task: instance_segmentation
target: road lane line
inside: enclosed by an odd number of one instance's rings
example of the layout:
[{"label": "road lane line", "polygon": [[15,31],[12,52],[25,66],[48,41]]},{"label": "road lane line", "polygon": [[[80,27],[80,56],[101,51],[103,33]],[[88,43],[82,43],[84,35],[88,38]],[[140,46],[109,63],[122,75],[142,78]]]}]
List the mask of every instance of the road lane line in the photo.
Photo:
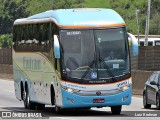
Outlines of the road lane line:
[{"label": "road lane line", "polygon": [[7,92],[14,93],[14,91],[4,90],[0,90],[0,91]]},{"label": "road lane line", "polygon": [[64,117],[54,117],[56,118],[64,120],[78,120],[76,119],[68,118]]},{"label": "road lane line", "polygon": [[132,98],[136,98],[141,99],[144,97],[140,97],[132,96]]}]

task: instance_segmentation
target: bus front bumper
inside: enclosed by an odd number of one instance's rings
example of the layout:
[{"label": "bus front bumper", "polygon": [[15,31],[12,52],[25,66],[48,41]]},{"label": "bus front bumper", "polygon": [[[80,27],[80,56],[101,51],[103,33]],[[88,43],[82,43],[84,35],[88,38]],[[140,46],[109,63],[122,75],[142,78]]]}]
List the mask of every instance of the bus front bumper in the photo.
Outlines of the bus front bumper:
[{"label": "bus front bumper", "polygon": [[[63,108],[72,108],[89,107],[101,107],[112,106],[127,105],[131,104],[132,91],[132,87],[128,87],[130,88],[117,94],[104,96],[82,96],[72,93],[65,91],[67,90],[62,90],[62,94]],[[102,103],[94,103],[93,100],[95,99],[102,99],[105,101]]]}]

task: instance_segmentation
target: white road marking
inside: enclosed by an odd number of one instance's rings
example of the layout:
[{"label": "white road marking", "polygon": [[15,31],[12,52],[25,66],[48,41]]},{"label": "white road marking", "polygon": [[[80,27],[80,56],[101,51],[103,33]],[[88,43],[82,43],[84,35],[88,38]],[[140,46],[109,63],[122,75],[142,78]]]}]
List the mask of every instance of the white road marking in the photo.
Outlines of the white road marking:
[{"label": "white road marking", "polygon": [[143,97],[139,96],[141,97],[132,96],[132,98],[137,98],[135,99],[139,98],[137,99],[143,99]]},{"label": "white road marking", "polygon": [[68,118],[64,117],[54,117],[56,118],[64,120],[78,120],[76,119]]},{"label": "white road marking", "polygon": [[14,93],[14,91],[4,90],[0,90],[0,91],[7,92]]}]

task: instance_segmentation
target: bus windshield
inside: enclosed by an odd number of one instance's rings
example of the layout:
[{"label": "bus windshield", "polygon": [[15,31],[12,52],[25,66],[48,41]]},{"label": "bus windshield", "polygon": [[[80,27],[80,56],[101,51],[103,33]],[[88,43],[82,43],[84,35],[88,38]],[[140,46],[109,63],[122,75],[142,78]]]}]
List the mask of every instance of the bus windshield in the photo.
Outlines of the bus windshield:
[{"label": "bus windshield", "polygon": [[60,40],[62,51],[62,75],[63,79],[71,81],[78,81],[82,83],[103,83],[112,82],[119,79],[120,78],[130,73],[129,59],[129,55],[127,39],[125,28],[113,28],[112,29],[108,29],[86,30],[61,30],[60,33]]}]

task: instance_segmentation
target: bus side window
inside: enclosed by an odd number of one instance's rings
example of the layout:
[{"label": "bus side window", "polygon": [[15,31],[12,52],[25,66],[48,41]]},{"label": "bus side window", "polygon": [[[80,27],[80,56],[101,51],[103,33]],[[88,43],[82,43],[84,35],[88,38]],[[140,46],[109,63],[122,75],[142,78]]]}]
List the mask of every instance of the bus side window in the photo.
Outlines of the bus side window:
[{"label": "bus side window", "polygon": [[33,24],[32,30],[33,32],[33,38],[32,45],[33,51],[38,51],[38,47],[39,43],[38,38],[38,33],[37,35],[38,31],[38,24]]},{"label": "bus side window", "polygon": [[50,23],[47,23],[47,27],[46,36],[46,42],[47,52],[50,51],[51,47],[51,36],[50,38],[51,32],[50,27]]},{"label": "bus side window", "polygon": [[17,35],[17,51],[21,51],[21,46],[22,48],[21,41],[21,37],[22,35],[21,30],[21,26],[18,26]]},{"label": "bus side window", "polygon": [[43,44],[44,42],[43,47],[43,51],[48,52],[50,50],[50,46],[49,43],[50,45],[49,37],[50,31],[49,30],[50,26],[49,28],[49,23],[47,23],[43,25]]},{"label": "bus side window", "polygon": [[16,42],[15,40],[16,51],[18,51],[18,42],[20,38],[19,37],[19,26],[16,26]]},{"label": "bus side window", "polygon": [[39,24],[38,28],[39,27],[38,32],[39,36],[38,34],[39,46],[39,51],[43,51],[43,24]]},{"label": "bus side window", "polygon": [[28,40],[27,38],[25,46],[26,48],[25,47],[26,50],[27,51],[33,51],[32,40],[32,25],[28,25],[28,31],[27,29],[28,33]]},{"label": "bus side window", "polygon": [[32,34],[33,34],[32,31],[32,25],[28,25],[27,29],[28,28],[27,32],[28,30],[28,33],[25,45],[25,50],[28,51],[33,51],[32,42],[33,41]]},{"label": "bus side window", "polygon": [[16,52],[17,50],[16,46],[17,38],[17,26],[14,26],[13,29],[13,44],[14,42],[13,47],[15,50]]},{"label": "bus side window", "polygon": [[21,51],[26,51],[27,47],[25,45],[26,41],[26,37],[25,33],[26,35],[25,31],[26,27],[24,24],[22,27],[21,25],[21,44],[20,48],[21,46]]},{"label": "bus side window", "polygon": [[35,40],[34,39],[35,46],[35,51],[40,51],[40,47],[39,49],[40,43],[39,32],[40,24],[36,24],[35,26],[34,24],[34,32],[35,38],[34,36]]}]

